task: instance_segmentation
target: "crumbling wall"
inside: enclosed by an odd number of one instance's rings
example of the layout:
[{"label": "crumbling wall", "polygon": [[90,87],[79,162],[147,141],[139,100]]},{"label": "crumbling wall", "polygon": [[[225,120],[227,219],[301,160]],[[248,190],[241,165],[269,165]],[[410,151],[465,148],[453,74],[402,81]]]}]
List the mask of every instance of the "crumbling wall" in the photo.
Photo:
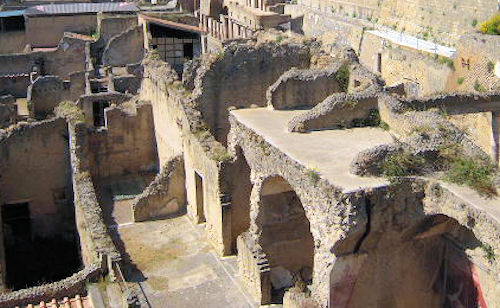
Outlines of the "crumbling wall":
[{"label": "crumbling wall", "polygon": [[[165,62],[147,57],[144,62],[144,77],[140,93],[141,99],[151,101],[153,112],[160,164],[163,168],[170,159],[179,154],[183,153],[186,179],[187,214],[198,222],[206,221],[207,237],[220,255],[231,253],[230,237],[225,234],[231,230],[227,226],[231,221],[223,215],[227,215],[227,196],[220,190],[221,172],[224,164],[230,157],[223,146],[214,139],[203,120],[199,110],[195,109],[189,92],[184,89],[174,70]],[[202,179],[202,185],[197,185],[197,176]]]},{"label": "crumbling wall", "polygon": [[313,130],[373,126],[377,126],[379,121],[378,116],[378,108],[377,91],[376,87],[372,87],[364,91],[359,92],[355,94],[347,94],[343,93],[331,95],[312,109],[304,113],[293,118],[288,124],[288,130],[291,132],[305,132]]},{"label": "crumbling wall", "polygon": [[89,149],[88,140],[89,136],[87,127],[81,123],[69,124],[71,163],[71,168],[73,180],[73,195],[74,199],[76,224],[79,235],[82,259],[84,265],[88,265],[94,263],[98,263],[105,272],[110,271],[111,261],[119,261],[120,255],[113,242],[108,232],[107,226],[104,222],[102,210],[98,202],[90,171],[89,156]]},{"label": "crumbling wall", "polygon": [[110,105],[115,104],[119,105],[126,101],[131,100],[132,96],[127,94],[123,94],[118,92],[100,92],[102,93],[89,94],[83,95],[78,99],[77,104],[82,111],[84,115],[86,124],[93,127],[94,121],[93,106],[94,102],[98,101],[109,102]]},{"label": "crumbling wall", "polygon": [[105,48],[102,57],[103,65],[108,66],[124,66],[128,64],[141,62],[144,56],[144,35],[142,26],[136,26],[125,31],[111,38]]},{"label": "crumbling wall", "polygon": [[114,15],[99,13],[97,16],[97,32],[104,41],[107,42],[113,37],[123,32],[132,27],[137,26],[137,16],[133,15]]},{"label": "crumbling wall", "polygon": [[58,192],[69,197],[71,193],[71,179],[68,142],[68,134],[66,120],[59,118],[27,124],[18,124],[3,132],[0,138],[0,162],[0,169],[2,176],[0,180],[0,188],[3,194],[4,203],[15,203],[21,201],[29,200],[29,207],[31,215],[33,233],[39,236],[49,236],[67,228],[71,229],[75,226],[69,226],[66,219],[72,215],[72,204],[58,202],[55,196]]},{"label": "crumbling wall", "polygon": [[182,213],[185,208],[186,199],[185,194],[185,183],[184,162],[181,156],[177,156],[166,164],[150,185],[137,197],[132,206],[134,214],[134,221],[143,221],[151,219],[160,218],[170,215]]},{"label": "crumbling wall", "polygon": [[0,96],[0,129],[10,126],[10,125],[15,123],[17,116],[17,107],[16,102],[14,97],[10,95],[6,95],[8,96]]},{"label": "crumbling wall", "polygon": [[21,290],[13,292],[0,294],[0,307],[4,308],[28,305],[35,302],[39,302],[43,301],[48,302],[54,298],[64,298],[86,293],[86,286],[89,281],[97,281],[102,273],[99,264],[91,264],[68,278],[55,282]]},{"label": "crumbling wall", "polygon": [[288,41],[285,39],[280,45],[275,42],[266,42],[259,44],[250,41],[246,44],[232,44],[226,47],[217,57],[205,58],[202,63],[195,80],[194,99],[206,123],[218,141],[225,143],[227,133],[229,130],[228,115],[227,108],[232,107],[241,108],[253,105],[266,106],[266,89],[277,80],[281,74],[293,67],[301,69],[309,66],[310,46],[301,42]]},{"label": "crumbling wall", "polygon": [[89,152],[90,170],[93,177],[97,179],[133,173],[148,172],[157,170],[157,157],[151,105],[147,104],[143,104],[136,107],[132,105],[128,110],[123,107],[113,107],[105,109],[106,128],[92,131],[89,137]]},{"label": "crumbling wall", "polygon": [[39,76],[28,88],[28,94],[27,98],[30,114],[36,118],[41,119],[45,118],[47,115],[52,114],[54,109],[69,93],[64,89],[63,82],[58,76]]},{"label": "crumbling wall", "polygon": [[269,87],[266,93],[267,102],[268,106],[277,109],[291,109],[299,107],[313,107],[335,92],[342,91],[336,77],[337,70],[341,66],[339,65],[324,70],[314,69],[304,70],[292,69],[282,74],[276,82]]},{"label": "crumbling wall", "polygon": [[85,48],[87,41],[69,36],[63,37],[55,49],[47,51],[42,51],[14,54],[0,55],[0,75],[10,75],[27,74],[29,81],[29,75],[36,67],[39,74],[46,75],[56,75],[63,79],[68,79],[71,72],[80,71],[84,71],[86,68]]},{"label": "crumbling wall", "polygon": [[141,84],[141,80],[142,78],[134,76],[135,75],[128,75],[126,76],[117,76],[113,77],[113,80],[114,90],[118,92],[125,93],[133,94],[137,94],[140,88]]}]

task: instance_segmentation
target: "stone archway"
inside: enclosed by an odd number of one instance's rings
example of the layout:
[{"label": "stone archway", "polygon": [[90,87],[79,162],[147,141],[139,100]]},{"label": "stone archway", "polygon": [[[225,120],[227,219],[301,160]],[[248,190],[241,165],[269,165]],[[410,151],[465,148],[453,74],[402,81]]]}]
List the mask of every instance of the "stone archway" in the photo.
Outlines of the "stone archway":
[{"label": "stone archway", "polygon": [[311,284],[314,258],[314,240],[310,230],[310,225],[301,202],[299,198],[288,182],[281,177],[274,177],[266,179],[263,183],[260,202],[262,219],[261,220],[261,234],[258,241],[269,261],[271,286],[271,298],[273,302],[278,303],[282,302],[284,291],[296,284]]},{"label": "stone archway", "polygon": [[365,307],[369,306],[390,307],[486,307],[478,277],[478,269],[465,252],[471,250],[480,249],[481,245],[472,232],[454,219],[444,215],[434,215],[425,217],[418,223],[401,230],[392,229],[389,225],[383,233],[373,229],[356,253],[338,256],[330,274],[330,307]]},{"label": "stone archway", "polygon": [[[244,233],[238,240],[238,253],[240,272],[252,283],[248,283],[250,288],[262,304],[281,303],[286,290],[295,286],[306,291],[308,285],[312,284],[314,257],[314,240],[310,230],[310,223],[306,215],[301,201],[295,191],[285,179],[279,176],[272,176],[258,183],[254,187],[252,198],[255,202],[252,206],[253,213],[249,232]],[[257,201],[255,195],[258,190]]]}]

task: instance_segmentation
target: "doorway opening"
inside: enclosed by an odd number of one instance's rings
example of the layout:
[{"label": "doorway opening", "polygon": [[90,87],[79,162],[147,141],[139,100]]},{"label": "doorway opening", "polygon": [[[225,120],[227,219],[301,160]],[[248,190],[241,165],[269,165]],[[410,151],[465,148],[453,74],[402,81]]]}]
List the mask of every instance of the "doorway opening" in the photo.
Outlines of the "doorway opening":
[{"label": "doorway opening", "polygon": [[202,223],[206,222],[205,210],[204,199],[204,190],[203,179],[201,175],[197,172],[195,170],[195,175],[196,197],[196,203],[197,211],[198,223]]}]

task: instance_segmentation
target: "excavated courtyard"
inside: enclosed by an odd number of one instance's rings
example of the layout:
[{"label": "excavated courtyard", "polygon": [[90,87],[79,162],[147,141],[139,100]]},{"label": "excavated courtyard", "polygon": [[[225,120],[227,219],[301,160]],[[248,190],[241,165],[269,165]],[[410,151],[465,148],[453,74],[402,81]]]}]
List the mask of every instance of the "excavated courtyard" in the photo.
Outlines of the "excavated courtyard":
[{"label": "excavated courtyard", "polygon": [[228,307],[244,308],[260,306],[251,300],[249,295],[245,292],[239,280],[235,256],[222,258],[218,258],[209,244],[203,236],[203,225],[195,225],[185,216],[168,219],[129,224],[117,227],[117,232],[131,261],[136,268],[131,274],[130,280],[139,282],[150,305],[154,307]]}]

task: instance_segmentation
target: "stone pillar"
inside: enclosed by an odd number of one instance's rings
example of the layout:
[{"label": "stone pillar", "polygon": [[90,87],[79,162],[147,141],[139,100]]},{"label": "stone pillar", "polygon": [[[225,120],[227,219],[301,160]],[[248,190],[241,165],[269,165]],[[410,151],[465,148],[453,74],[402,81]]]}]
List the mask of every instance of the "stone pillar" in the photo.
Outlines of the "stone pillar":
[{"label": "stone pillar", "polygon": [[228,31],[228,39],[230,39],[234,38],[233,31],[233,23],[231,18],[229,18],[227,19],[228,23],[227,27]]}]

